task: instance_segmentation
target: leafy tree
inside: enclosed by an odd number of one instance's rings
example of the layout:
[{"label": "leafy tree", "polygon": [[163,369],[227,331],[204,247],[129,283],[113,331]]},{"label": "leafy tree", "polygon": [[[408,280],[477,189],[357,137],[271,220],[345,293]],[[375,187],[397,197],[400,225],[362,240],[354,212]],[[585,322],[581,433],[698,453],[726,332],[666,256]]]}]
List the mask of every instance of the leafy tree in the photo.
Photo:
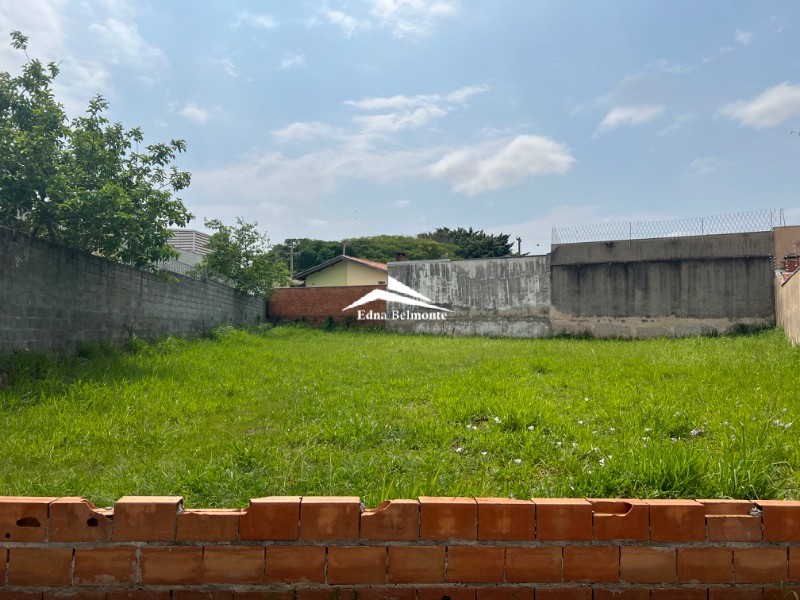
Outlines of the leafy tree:
[{"label": "leafy tree", "polygon": [[259,232],[257,223],[248,223],[237,217],[237,226],[228,226],[217,220],[205,220],[206,227],[214,231],[206,247],[210,252],[204,256],[202,261],[195,270],[196,274],[224,280],[243,293],[262,295],[268,294],[273,287],[290,283],[288,268],[270,249],[268,238]]},{"label": "leafy tree", "polygon": [[[104,114],[108,106],[102,96],[94,96],[85,115],[68,122],[62,106],[53,98],[52,83],[59,71],[53,62],[44,67],[38,59],[28,59],[19,76],[13,78],[8,72],[0,72],[0,225],[8,226],[142,268],[155,267],[161,260],[178,255],[168,244],[171,225],[185,226],[192,217],[175,193],[189,186],[190,173],[178,170],[172,163],[187,148],[184,140],[148,145],[142,152],[143,134],[139,127],[127,130],[119,123],[112,124]],[[28,38],[18,32],[12,32],[12,47],[25,52]]]},{"label": "leafy tree", "polygon": [[417,237],[436,241],[440,243],[453,245],[456,249],[456,257],[464,259],[475,258],[484,258],[508,256],[513,246],[513,242],[509,242],[509,235],[503,234],[494,235],[485,233],[483,230],[477,231],[472,228],[466,229],[462,227],[452,229],[445,227],[441,227],[431,232],[421,234]]}]

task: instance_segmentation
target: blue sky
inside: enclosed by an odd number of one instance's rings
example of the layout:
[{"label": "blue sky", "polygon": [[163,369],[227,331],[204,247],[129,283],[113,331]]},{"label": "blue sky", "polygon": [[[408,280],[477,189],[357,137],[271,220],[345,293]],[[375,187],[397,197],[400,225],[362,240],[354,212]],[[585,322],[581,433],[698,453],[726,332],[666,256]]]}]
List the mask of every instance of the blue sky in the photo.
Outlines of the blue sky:
[{"label": "blue sky", "polygon": [[[594,222],[682,218],[767,208],[785,208],[789,222],[800,221],[800,136],[789,134],[800,127],[800,4],[795,0],[763,2],[676,0],[672,2],[473,0],[333,0],[237,2],[90,0],[0,0],[0,32],[18,29],[30,36],[29,54],[62,63],[57,95],[72,115],[82,111],[91,95],[101,92],[111,103],[111,117],[130,127],[141,124],[149,141],[185,138],[190,149],[179,164],[193,173],[193,185],[181,196],[197,218],[191,226],[202,229],[202,218],[257,220],[275,242],[291,236],[334,239],[383,233],[414,234],[441,226],[469,226],[523,237],[523,251],[547,250],[551,227]],[[3,43],[0,69],[15,71],[23,58]]]}]

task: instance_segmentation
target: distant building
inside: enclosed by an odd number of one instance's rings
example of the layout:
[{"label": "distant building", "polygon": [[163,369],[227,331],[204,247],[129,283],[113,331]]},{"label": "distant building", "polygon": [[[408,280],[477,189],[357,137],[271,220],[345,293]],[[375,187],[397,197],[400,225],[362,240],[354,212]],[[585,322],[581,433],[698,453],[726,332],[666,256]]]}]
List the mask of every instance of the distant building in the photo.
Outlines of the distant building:
[{"label": "distant building", "polygon": [[[177,250],[180,256],[176,261],[169,261],[172,267],[177,266],[171,263],[176,262],[190,267],[195,266],[202,261],[202,257],[210,252],[207,247],[207,244],[210,240],[211,235],[194,230],[180,229],[170,229],[172,235],[168,244]],[[168,269],[183,273],[186,269],[167,267]]]},{"label": "distant building", "polygon": [[359,258],[341,255],[293,276],[295,280],[304,281],[305,287],[321,287],[371,285],[385,285],[388,278],[387,264]]}]

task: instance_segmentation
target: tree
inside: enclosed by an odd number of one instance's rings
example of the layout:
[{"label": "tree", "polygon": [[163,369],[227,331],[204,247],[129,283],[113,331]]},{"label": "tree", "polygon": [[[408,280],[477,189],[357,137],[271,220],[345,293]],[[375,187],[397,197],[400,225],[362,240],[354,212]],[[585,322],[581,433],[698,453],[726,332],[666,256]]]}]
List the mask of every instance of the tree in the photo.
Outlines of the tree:
[{"label": "tree", "polygon": [[[172,165],[178,154],[186,151],[186,143],[182,140],[148,145],[140,152],[144,137],[140,128],[126,129],[119,123],[112,124],[104,114],[109,105],[99,94],[91,100],[85,116],[68,121],[62,106],[53,98],[52,83],[60,71],[52,61],[45,68],[38,59],[28,59],[19,76],[13,78],[8,72],[0,72],[0,224],[142,268],[154,268],[159,262],[178,255],[168,244],[170,236],[169,226],[185,226],[193,218],[176,194],[190,185],[190,174]],[[12,47],[25,52],[28,38],[18,32],[12,32]]]},{"label": "tree", "polygon": [[237,226],[228,226],[217,220],[205,220],[205,226],[214,231],[206,247],[210,252],[204,256],[200,265],[195,269],[195,273],[209,277],[226,280],[237,290],[244,293],[262,295],[267,295],[274,286],[290,284],[288,268],[270,249],[268,238],[259,232],[257,223],[248,223],[237,217]]},{"label": "tree", "polygon": [[505,234],[494,235],[485,233],[483,230],[477,231],[472,228],[466,229],[462,227],[451,229],[443,226],[431,232],[421,234],[417,237],[433,240],[445,244],[450,244],[456,247],[456,257],[461,259],[500,257],[509,255],[513,246],[513,242],[509,242],[509,235]]}]

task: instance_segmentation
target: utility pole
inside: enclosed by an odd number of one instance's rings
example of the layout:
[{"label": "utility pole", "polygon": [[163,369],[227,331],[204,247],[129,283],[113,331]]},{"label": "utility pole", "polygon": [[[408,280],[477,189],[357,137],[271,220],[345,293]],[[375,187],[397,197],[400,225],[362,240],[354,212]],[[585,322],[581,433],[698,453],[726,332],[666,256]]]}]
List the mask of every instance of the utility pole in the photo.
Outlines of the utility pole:
[{"label": "utility pole", "polygon": [[290,277],[292,277],[294,273],[294,254],[295,242],[290,243],[290,252],[289,250],[290,258]]},{"label": "utility pole", "polygon": [[518,250],[517,255],[520,256],[521,256],[521,237],[517,236],[516,239],[518,246]]}]

